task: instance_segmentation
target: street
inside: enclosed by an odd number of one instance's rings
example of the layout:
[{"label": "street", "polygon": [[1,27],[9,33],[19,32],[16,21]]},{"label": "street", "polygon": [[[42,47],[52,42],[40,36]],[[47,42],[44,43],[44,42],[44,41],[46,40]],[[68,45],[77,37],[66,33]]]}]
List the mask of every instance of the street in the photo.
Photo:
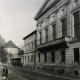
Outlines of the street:
[{"label": "street", "polygon": [[[6,80],[80,80],[78,79],[72,79],[68,78],[68,79],[64,77],[58,77],[45,74],[39,73],[35,71],[31,70],[27,70],[23,68],[16,67],[12,66],[14,67],[8,67],[9,72],[8,77],[8,79]],[[2,66],[0,66],[0,78],[1,78],[1,74]],[[1,80],[3,79],[0,79]]]}]

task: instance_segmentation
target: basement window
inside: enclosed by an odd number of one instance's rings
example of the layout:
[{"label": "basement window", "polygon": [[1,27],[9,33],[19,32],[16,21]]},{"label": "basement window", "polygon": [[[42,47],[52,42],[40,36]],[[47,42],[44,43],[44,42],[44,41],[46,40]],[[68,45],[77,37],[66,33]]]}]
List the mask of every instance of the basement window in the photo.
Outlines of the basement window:
[{"label": "basement window", "polygon": [[78,71],[74,71],[74,75],[79,75]]}]

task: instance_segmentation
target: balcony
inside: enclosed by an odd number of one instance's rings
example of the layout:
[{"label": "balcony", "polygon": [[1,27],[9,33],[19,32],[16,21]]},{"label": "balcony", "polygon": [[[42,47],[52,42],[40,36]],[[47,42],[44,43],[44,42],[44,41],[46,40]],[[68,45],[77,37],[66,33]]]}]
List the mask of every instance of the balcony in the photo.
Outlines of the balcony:
[{"label": "balcony", "polygon": [[[48,48],[49,50],[49,47],[53,47],[56,48],[64,46],[62,47],[68,47],[67,44],[68,41],[69,43],[70,39],[69,37],[62,37],[57,39],[54,40],[54,39],[50,41],[44,42],[46,43],[40,43],[42,44],[39,43],[37,47],[39,49],[44,48]],[[40,42],[42,40],[37,40]]]}]

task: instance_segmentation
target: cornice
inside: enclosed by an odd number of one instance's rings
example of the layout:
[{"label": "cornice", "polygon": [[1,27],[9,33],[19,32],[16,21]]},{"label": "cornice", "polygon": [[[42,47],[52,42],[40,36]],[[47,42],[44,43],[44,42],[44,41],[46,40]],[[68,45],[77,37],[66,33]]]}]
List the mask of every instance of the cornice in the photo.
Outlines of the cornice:
[{"label": "cornice", "polygon": [[36,15],[34,19],[37,20],[47,12],[59,2],[62,0],[54,0],[51,5],[50,5],[40,14],[41,9],[40,11],[39,11],[37,15]]},{"label": "cornice", "polygon": [[37,20],[37,24],[41,22],[43,22],[41,21],[45,19],[53,13],[57,13],[61,6],[62,8],[63,5],[67,5],[65,4],[69,3],[69,0],[65,0],[63,1],[62,1],[54,7],[47,12],[45,13],[47,14],[45,14]]}]

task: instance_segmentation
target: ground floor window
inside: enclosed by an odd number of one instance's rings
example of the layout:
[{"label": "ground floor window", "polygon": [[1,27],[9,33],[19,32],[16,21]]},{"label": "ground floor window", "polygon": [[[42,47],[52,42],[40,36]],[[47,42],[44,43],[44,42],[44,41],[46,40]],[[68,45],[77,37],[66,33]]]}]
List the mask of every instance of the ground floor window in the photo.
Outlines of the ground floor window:
[{"label": "ground floor window", "polygon": [[65,50],[61,50],[61,62],[65,62]]},{"label": "ground floor window", "polygon": [[44,53],[44,62],[47,62],[47,53]]},{"label": "ground floor window", "polygon": [[74,48],[74,62],[79,62],[79,48]]},{"label": "ground floor window", "polygon": [[78,71],[74,71],[74,75],[78,75]]},{"label": "ground floor window", "polygon": [[52,51],[51,54],[51,62],[55,62],[55,51]]}]

